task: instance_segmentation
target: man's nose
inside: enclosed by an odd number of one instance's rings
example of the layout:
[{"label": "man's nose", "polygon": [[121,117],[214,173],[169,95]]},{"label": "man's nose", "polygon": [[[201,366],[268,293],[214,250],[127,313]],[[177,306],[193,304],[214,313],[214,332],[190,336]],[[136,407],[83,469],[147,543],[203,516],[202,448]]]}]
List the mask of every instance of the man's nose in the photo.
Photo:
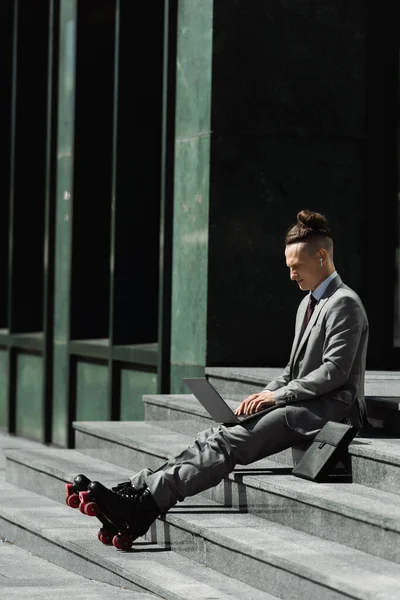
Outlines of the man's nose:
[{"label": "man's nose", "polygon": [[292,271],[291,270],[290,275],[291,280],[296,280],[297,277],[297,273],[296,273]]}]

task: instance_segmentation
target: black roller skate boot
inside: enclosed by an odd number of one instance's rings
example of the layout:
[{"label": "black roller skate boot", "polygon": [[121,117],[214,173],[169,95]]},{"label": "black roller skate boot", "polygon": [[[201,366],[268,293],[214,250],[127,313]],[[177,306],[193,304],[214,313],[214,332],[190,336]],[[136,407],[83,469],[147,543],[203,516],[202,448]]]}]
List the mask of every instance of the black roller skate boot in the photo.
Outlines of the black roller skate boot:
[{"label": "black roller skate boot", "polygon": [[[84,514],[97,517],[102,526],[98,532],[98,538],[100,542],[106,545],[112,545],[112,541],[114,537],[118,532],[117,528],[103,515],[99,512],[98,507],[95,503],[89,501],[87,494],[87,490],[92,481],[89,478],[82,474],[78,474],[74,479],[72,484],[66,484],[66,501],[67,505],[73,508],[78,509]],[[116,490],[128,484],[120,484],[113,490]],[[130,482],[126,482],[132,487],[133,487]]]},{"label": "black roller skate boot", "polygon": [[[151,525],[160,514],[160,510],[147,487],[137,490],[132,485],[130,481],[122,483],[110,490],[96,480],[89,484],[87,492],[81,492],[80,495],[84,508],[83,512],[90,515],[93,510],[98,518],[102,517],[112,524],[115,532],[111,543],[118,549],[130,550],[134,540],[145,534]],[[84,509],[90,505],[94,505],[90,511]]]}]

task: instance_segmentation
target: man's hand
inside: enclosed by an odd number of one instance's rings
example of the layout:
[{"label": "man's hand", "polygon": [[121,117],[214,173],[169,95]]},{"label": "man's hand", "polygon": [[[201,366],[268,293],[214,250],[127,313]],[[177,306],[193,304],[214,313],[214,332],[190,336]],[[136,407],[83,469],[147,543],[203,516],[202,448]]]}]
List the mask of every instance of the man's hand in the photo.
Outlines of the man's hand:
[{"label": "man's hand", "polygon": [[259,393],[248,396],[234,411],[236,415],[253,414],[271,406],[275,404],[274,392],[270,391],[266,391]]}]

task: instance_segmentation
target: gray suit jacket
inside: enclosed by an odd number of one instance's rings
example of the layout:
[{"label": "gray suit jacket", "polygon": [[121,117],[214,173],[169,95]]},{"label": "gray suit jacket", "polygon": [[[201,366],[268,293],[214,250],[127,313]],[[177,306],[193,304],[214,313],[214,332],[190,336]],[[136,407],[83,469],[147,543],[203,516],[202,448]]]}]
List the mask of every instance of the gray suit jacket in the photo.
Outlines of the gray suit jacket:
[{"label": "gray suit jacket", "polygon": [[330,283],[315,308],[301,341],[299,337],[308,302],[308,294],[301,302],[297,310],[294,339],[289,362],[281,375],[269,383],[264,390],[274,390],[276,405],[287,406],[286,415],[289,426],[303,433],[311,433],[318,424],[310,413],[310,409],[324,420],[340,420],[345,414],[360,430],[366,421],[366,409],[364,393],[365,368],[369,328],[367,315],[359,296],[342,281],[338,274]]}]

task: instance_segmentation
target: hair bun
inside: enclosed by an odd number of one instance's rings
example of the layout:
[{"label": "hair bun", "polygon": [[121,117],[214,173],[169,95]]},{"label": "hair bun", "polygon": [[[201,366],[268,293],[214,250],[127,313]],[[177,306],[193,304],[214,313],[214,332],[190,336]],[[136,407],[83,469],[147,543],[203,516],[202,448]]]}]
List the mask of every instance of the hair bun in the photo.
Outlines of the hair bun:
[{"label": "hair bun", "polygon": [[328,225],[327,220],[322,214],[315,212],[309,211],[308,209],[304,209],[297,214],[297,221],[303,225],[308,228],[315,229],[328,229]]}]

